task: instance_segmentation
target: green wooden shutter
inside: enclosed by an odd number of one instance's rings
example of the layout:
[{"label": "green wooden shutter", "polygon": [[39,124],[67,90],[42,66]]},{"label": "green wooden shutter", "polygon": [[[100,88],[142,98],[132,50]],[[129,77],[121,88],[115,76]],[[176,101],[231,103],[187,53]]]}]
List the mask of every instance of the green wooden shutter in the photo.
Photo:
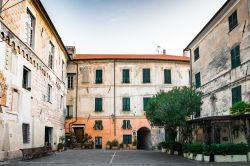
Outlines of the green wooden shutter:
[{"label": "green wooden shutter", "polygon": [[132,142],[132,136],[130,135],[123,135],[123,144],[131,144]]},{"label": "green wooden shutter", "polygon": [[231,65],[232,69],[236,68],[236,67],[240,66],[241,62],[240,61],[240,46],[239,45],[235,47],[231,50]]},{"label": "green wooden shutter", "polygon": [[102,83],[102,70],[96,70],[96,83]]},{"label": "green wooden shutter", "polygon": [[129,73],[129,69],[123,69],[123,83],[129,83],[130,81],[130,79],[129,76],[130,78]]},{"label": "green wooden shutter", "polygon": [[196,88],[198,88],[202,85],[201,84],[200,72],[196,74],[195,73],[195,78]]},{"label": "green wooden shutter", "polygon": [[240,101],[242,101],[241,86],[236,86],[238,87],[232,88],[232,105]]},{"label": "green wooden shutter", "polygon": [[102,110],[102,98],[96,98],[95,101],[95,111],[97,112],[101,112]]},{"label": "green wooden shutter", "polygon": [[169,69],[164,69],[164,83],[167,84],[171,84],[171,70]]},{"label": "green wooden shutter", "polygon": [[150,69],[143,69],[143,83],[150,83]]},{"label": "green wooden shutter", "polygon": [[199,47],[197,47],[194,51],[194,61],[198,60],[200,56],[199,53]]},{"label": "green wooden shutter", "polygon": [[123,111],[130,111],[130,98],[126,97],[124,97],[123,100]]},{"label": "green wooden shutter", "polygon": [[146,111],[147,111],[147,106],[150,99],[149,97],[144,97],[143,100],[143,110]]}]

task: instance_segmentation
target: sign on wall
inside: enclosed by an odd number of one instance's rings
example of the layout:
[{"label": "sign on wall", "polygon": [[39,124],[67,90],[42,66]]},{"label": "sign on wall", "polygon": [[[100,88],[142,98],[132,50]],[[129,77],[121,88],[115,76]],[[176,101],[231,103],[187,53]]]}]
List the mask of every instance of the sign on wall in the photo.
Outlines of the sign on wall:
[{"label": "sign on wall", "polygon": [[2,106],[6,106],[7,100],[7,89],[6,80],[2,72],[0,70],[0,105]]}]

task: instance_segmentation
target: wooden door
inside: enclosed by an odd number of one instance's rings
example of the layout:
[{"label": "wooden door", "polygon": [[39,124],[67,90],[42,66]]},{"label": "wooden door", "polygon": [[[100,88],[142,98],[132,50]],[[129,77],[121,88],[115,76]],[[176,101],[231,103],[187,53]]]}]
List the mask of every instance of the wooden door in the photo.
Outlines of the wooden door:
[{"label": "wooden door", "polygon": [[77,141],[77,142],[81,142],[82,141],[84,136],[84,132],[83,128],[74,128],[75,133]]}]

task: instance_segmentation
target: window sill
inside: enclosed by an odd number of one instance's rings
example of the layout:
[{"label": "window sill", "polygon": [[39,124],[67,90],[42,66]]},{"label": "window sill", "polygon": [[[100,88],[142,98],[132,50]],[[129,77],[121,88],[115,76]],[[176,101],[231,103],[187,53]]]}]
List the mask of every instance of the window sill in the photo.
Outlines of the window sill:
[{"label": "window sill", "polygon": [[22,88],[28,91],[31,91],[31,88],[27,88],[24,87]]}]

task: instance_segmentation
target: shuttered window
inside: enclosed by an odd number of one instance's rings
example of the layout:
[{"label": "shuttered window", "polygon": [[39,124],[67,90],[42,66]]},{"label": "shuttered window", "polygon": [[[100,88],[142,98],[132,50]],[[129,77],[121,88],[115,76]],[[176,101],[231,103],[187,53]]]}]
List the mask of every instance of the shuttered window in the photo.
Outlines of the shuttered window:
[{"label": "shuttered window", "polygon": [[231,52],[231,65],[232,69],[236,68],[236,67],[240,66],[241,63],[240,58],[240,46],[238,45],[232,49]]},{"label": "shuttered window", "polygon": [[236,10],[234,13],[232,13],[231,17],[230,15],[228,19],[229,25],[229,31],[231,31],[238,25],[237,12]]},{"label": "shuttered window", "polygon": [[200,56],[199,51],[199,47],[197,47],[194,51],[194,61],[198,60]]},{"label": "shuttered window", "polygon": [[26,144],[30,142],[30,128],[29,124],[22,124],[22,128],[23,138],[23,143]]},{"label": "shuttered window", "polygon": [[130,72],[129,74],[129,69],[124,69],[122,70],[123,76],[122,82],[125,83],[129,83],[130,81],[130,74],[129,76]]},{"label": "shuttered window", "polygon": [[123,144],[131,144],[132,142],[132,135],[123,135]]},{"label": "shuttered window", "polygon": [[242,101],[241,86],[237,86],[237,87],[232,88],[232,105],[240,101]]},{"label": "shuttered window", "polygon": [[171,70],[169,69],[164,69],[164,83],[167,84],[171,84]]},{"label": "shuttered window", "polygon": [[124,97],[123,100],[123,111],[130,111],[130,98],[128,97]]},{"label": "shuttered window", "polygon": [[143,83],[150,83],[150,69],[146,68],[148,69],[143,69]]},{"label": "shuttered window", "polygon": [[148,104],[150,100],[150,97],[144,97],[143,100],[143,110],[146,111],[147,111]]},{"label": "shuttered window", "polygon": [[103,130],[103,127],[102,120],[96,120],[93,128],[96,130]]},{"label": "shuttered window", "polygon": [[131,129],[132,127],[130,123],[130,120],[123,120],[123,123],[122,128],[125,129]]},{"label": "shuttered window", "polygon": [[71,105],[67,105],[66,111],[65,114],[65,118],[72,118],[73,116],[73,106]]},{"label": "shuttered window", "polygon": [[102,98],[95,98],[95,112],[102,112]]},{"label": "shuttered window", "polygon": [[102,79],[103,71],[102,70],[96,70],[96,84],[100,84],[104,81]]},{"label": "shuttered window", "polygon": [[201,84],[200,72],[196,74],[195,75],[195,84],[196,88],[198,88],[202,85]]},{"label": "shuttered window", "polygon": [[68,74],[67,79],[67,85],[68,89],[72,89],[75,87],[73,86],[74,80],[74,75],[72,74]]}]

